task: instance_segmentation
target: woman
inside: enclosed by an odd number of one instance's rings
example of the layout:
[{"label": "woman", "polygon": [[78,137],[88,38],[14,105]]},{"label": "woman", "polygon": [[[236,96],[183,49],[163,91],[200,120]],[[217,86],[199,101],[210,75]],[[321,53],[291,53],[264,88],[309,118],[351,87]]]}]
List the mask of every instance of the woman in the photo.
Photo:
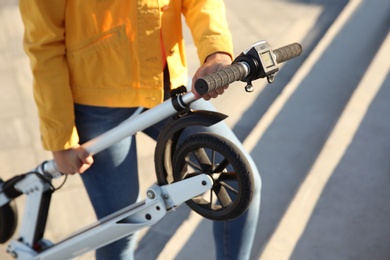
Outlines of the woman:
[{"label": "woman", "polygon": [[[162,102],[167,91],[187,84],[187,70],[181,19],[183,14],[192,33],[201,65],[193,77],[194,80],[231,63],[232,55],[232,39],[226,22],[224,2],[220,0],[150,0],[128,1],[100,0],[58,0],[54,1],[40,0],[20,0],[20,9],[25,28],[24,47],[30,58],[34,81],[34,96],[38,109],[42,142],[44,149],[51,151],[59,171],[65,174],[80,173],[97,216],[99,219],[137,201],[139,189],[138,183],[135,138],[129,137],[93,157],[79,145],[119,124],[134,113],[138,107],[150,108]],[[215,233],[219,258],[244,259],[249,257],[259,210],[259,178],[257,173],[258,190],[251,208],[247,214],[233,223],[215,223]],[[96,259],[133,259],[134,239],[130,236],[97,250]],[[207,100],[223,93],[223,88],[202,97]],[[232,226],[238,230],[228,236],[220,234]],[[230,132],[234,136],[224,124],[219,131]],[[197,98],[201,97],[193,90]]]}]

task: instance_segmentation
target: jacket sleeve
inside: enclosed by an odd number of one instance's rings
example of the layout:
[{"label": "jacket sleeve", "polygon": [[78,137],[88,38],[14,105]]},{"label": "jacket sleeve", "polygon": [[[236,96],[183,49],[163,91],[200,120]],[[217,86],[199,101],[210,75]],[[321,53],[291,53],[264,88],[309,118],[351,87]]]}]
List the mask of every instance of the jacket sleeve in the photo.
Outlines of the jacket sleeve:
[{"label": "jacket sleeve", "polygon": [[66,149],[78,143],[78,139],[77,132],[74,125],[74,110],[72,94],[69,82],[69,76],[65,53],[65,23],[64,19],[65,11],[65,0],[57,0],[53,1],[41,0],[20,0],[19,5],[22,19],[25,28],[23,45],[25,50],[29,57],[33,76],[34,97],[38,110],[42,142],[44,149],[53,151]]},{"label": "jacket sleeve", "polygon": [[228,54],[233,58],[233,47],[231,35],[226,18],[225,4],[223,0],[183,0],[183,14],[186,20],[186,22],[191,31],[194,43],[197,48],[198,56],[202,65],[207,57],[208,56],[216,52],[224,52]]}]

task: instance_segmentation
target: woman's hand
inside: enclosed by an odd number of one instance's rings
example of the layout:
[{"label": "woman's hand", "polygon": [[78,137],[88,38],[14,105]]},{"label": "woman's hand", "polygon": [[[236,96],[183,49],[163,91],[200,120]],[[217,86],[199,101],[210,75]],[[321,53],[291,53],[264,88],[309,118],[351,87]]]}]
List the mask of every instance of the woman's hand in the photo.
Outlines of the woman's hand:
[{"label": "woman's hand", "polygon": [[202,96],[196,91],[194,85],[196,80],[201,77],[205,76],[209,74],[217,71],[231,64],[232,63],[232,59],[230,55],[226,53],[222,53],[219,52],[212,54],[207,57],[205,63],[201,66],[198,69],[193,77],[192,82],[192,91],[195,96],[196,99],[203,98],[206,100],[208,100],[212,98],[216,98],[219,95],[223,94],[224,90],[228,88],[228,85],[206,94]]},{"label": "woman's hand", "polygon": [[58,171],[64,174],[69,174],[82,173],[86,171],[93,163],[93,159],[91,155],[83,148],[79,145],[66,150],[58,151],[54,151],[52,152],[56,165]]}]

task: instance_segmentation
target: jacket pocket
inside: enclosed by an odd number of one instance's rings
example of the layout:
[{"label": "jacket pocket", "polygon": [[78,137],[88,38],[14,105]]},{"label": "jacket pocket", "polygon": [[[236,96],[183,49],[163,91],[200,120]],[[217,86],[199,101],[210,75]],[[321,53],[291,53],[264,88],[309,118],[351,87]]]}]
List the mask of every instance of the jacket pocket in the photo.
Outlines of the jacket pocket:
[{"label": "jacket pocket", "polygon": [[67,57],[72,87],[102,88],[126,86],[130,84],[130,50],[129,39],[127,38],[125,25],[121,25],[87,39],[79,43],[68,46],[67,51]]}]

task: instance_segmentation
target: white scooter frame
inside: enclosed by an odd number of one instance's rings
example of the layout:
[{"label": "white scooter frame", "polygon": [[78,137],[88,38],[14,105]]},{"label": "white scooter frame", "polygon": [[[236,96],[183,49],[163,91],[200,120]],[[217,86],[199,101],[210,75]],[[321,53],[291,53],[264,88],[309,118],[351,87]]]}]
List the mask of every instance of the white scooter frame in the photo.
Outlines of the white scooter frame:
[{"label": "white scooter frame", "polygon": [[[69,259],[103,246],[153,224],[163,218],[167,212],[192,198],[209,190],[214,183],[209,176],[204,174],[163,186],[153,185],[147,189],[147,200],[131,205],[100,220],[95,224],[68,238],[53,245],[49,243],[41,246],[50,247],[39,253],[32,249],[34,238],[42,209],[43,201],[49,199],[47,194],[51,192],[51,186],[42,176],[49,178],[58,178],[63,175],[56,170],[54,161],[48,161],[33,171],[39,174],[29,174],[15,185],[16,189],[27,196],[24,216],[18,240],[12,240],[6,250],[17,259]],[[90,154],[94,155],[126,137],[143,130],[162,120],[162,114],[166,117],[174,115],[177,111],[172,104],[170,99],[159,105],[127,120],[118,126],[91,140],[82,145]],[[195,100],[194,94],[190,92],[176,97],[178,101],[184,108]],[[5,194],[0,193],[0,207],[9,201]]]},{"label": "white scooter frame", "polygon": [[[52,179],[59,178],[62,174],[56,168],[53,160],[43,163],[31,172],[23,175],[17,176],[6,182],[0,181],[0,210],[7,210],[13,199],[22,194],[27,196],[24,215],[18,238],[9,243],[7,250],[15,259],[69,259],[103,246],[146,227],[154,224],[164,217],[167,212],[198,195],[204,193],[213,187],[215,180],[203,171],[198,175],[165,185],[155,184],[148,188],[145,200],[122,209],[98,221],[94,224],[71,236],[55,244],[45,240],[43,238],[51,196],[54,190],[51,184]],[[278,70],[278,64],[300,55],[302,49],[299,44],[292,44],[273,51],[265,40],[255,44],[249,49],[238,56],[232,65],[196,81],[195,86],[200,94],[208,93],[235,81],[241,80],[247,82],[246,90],[251,92],[252,80],[266,77],[269,82],[273,81],[274,75]],[[194,94],[190,92],[183,94],[179,94],[155,107],[128,119],[118,126],[82,145],[83,148],[93,155],[109,147],[119,141],[151,126],[162,120],[174,115],[179,111],[187,110],[190,104],[196,100]],[[245,195],[247,204],[250,204],[250,195]],[[12,235],[5,232],[5,241]],[[250,172],[247,168],[243,167],[245,172]],[[250,174],[242,178],[250,178]],[[0,224],[0,232],[4,231]],[[10,216],[8,210],[5,215]],[[246,185],[251,185],[249,180]]]}]

